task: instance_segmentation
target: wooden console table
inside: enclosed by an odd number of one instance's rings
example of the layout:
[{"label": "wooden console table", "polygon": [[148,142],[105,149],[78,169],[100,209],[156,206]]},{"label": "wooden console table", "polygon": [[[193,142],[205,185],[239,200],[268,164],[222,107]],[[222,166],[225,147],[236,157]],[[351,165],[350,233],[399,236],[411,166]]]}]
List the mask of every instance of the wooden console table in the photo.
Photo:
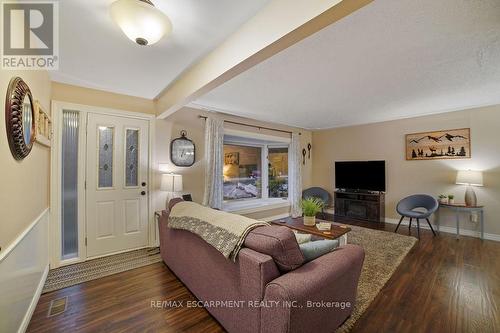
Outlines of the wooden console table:
[{"label": "wooden console table", "polygon": [[443,208],[444,209],[449,209],[454,211],[456,219],[456,237],[459,238],[460,234],[460,225],[459,227],[460,219],[459,221],[460,212],[466,212],[470,213],[475,212],[479,212],[480,218],[480,238],[484,240],[484,206],[467,206],[464,204],[448,204],[440,203],[439,208],[436,215],[436,222],[437,230],[440,231],[440,217],[439,210]]}]

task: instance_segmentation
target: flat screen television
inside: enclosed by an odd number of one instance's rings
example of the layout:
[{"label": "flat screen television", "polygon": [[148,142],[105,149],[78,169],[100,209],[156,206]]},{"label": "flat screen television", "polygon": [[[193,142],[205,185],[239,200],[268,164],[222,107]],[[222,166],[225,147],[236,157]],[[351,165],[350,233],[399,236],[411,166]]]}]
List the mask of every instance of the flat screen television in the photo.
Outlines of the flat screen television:
[{"label": "flat screen television", "polygon": [[335,186],[337,189],[366,191],[375,191],[386,192],[385,161],[337,161],[335,164]]}]

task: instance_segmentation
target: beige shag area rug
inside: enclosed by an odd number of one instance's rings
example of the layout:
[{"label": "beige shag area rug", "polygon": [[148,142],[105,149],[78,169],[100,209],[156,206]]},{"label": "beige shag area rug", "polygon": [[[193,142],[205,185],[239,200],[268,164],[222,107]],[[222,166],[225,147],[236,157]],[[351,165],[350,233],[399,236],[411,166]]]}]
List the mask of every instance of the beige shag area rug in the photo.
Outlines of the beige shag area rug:
[{"label": "beige shag area rug", "polygon": [[159,252],[159,248],[151,248],[147,249],[141,249],[100,258],[94,259],[84,262],[66,266],[50,270],[42,292],[45,293],[64,288],[103,277],[133,269],[159,262],[162,260]]},{"label": "beige shag area rug", "polygon": [[365,258],[358,287],[358,292],[355,306],[352,315],[342,326],[337,329],[336,333],[342,333],[350,331],[354,325],[378,294],[385,284],[390,278],[404,258],[416,243],[417,239],[413,237],[401,235],[391,232],[375,230],[356,226],[348,225],[352,230],[348,235],[348,243],[358,245],[364,248],[365,252]]}]

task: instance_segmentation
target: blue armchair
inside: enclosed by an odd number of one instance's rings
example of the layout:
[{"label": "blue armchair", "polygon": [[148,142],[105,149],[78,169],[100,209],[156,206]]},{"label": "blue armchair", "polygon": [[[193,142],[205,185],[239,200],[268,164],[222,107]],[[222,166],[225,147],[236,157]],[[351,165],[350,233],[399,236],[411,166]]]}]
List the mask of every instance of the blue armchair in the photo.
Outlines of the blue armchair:
[{"label": "blue armchair", "polygon": [[410,218],[409,227],[409,233],[411,233],[411,228],[412,220],[416,218],[417,224],[417,230],[418,238],[420,238],[420,219],[426,219],[433,234],[436,235],[429,220],[429,217],[436,212],[439,207],[438,201],[433,197],[429,195],[422,194],[418,194],[407,197],[401,200],[398,204],[396,208],[397,212],[402,216],[399,222],[395,231],[396,233],[404,218],[406,217]]}]

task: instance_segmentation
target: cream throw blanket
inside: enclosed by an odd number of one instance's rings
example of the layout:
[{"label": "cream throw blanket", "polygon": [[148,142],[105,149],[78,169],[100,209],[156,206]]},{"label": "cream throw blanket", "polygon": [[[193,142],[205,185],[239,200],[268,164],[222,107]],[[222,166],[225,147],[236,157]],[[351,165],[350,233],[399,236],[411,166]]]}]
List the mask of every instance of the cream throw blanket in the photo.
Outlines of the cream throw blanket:
[{"label": "cream throw blanket", "polygon": [[212,209],[193,202],[184,201],[176,203],[169,215],[168,228],[186,230],[196,234],[220,252],[225,258],[229,258],[234,261],[248,233],[253,229],[260,226],[268,226],[268,223],[259,221],[238,215]]}]

